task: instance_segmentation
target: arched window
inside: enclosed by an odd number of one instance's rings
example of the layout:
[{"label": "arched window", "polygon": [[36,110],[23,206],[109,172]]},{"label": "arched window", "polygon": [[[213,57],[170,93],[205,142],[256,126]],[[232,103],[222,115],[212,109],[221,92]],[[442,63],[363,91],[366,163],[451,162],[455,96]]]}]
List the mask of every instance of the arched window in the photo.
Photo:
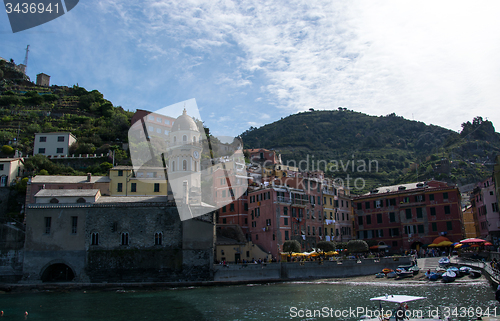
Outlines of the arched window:
[{"label": "arched window", "polygon": [[183,142],[187,142],[187,135],[183,135]]},{"label": "arched window", "polygon": [[155,245],[162,245],[162,234],[161,232],[157,232],[156,234],[155,232]]},{"label": "arched window", "polygon": [[196,138],[197,137],[193,136],[193,143],[196,143]]},{"label": "arched window", "polygon": [[171,172],[174,172],[175,170],[175,161],[172,161],[172,165]]},{"label": "arched window", "polygon": [[195,160],[194,165],[194,171],[197,172],[197,163]]},{"label": "arched window", "polygon": [[55,198],[52,198],[50,201],[50,203],[59,203],[59,200]]},{"label": "arched window", "polygon": [[187,171],[187,161],[185,160],[183,160],[183,171]]},{"label": "arched window", "polygon": [[123,232],[121,236],[121,244],[124,245],[129,245],[129,233],[127,232]]},{"label": "arched window", "polygon": [[84,198],[80,198],[75,202],[80,203],[86,203],[86,200]]},{"label": "arched window", "polygon": [[97,232],[93,232],[91,235],[91,245],[99,245],[99,233]]}]

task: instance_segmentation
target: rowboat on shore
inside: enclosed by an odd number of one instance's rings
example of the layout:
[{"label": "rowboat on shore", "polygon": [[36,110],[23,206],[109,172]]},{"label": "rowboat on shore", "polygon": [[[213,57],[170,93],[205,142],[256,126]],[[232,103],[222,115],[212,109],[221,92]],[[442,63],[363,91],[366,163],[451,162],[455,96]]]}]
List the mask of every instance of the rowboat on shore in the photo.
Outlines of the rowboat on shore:
[{"label": "rowboat on shore", "polygon": [[451,271],[447,271],[443,274],[442,275],[442,282],[445,283],[449,283],[455,281],[456,275],[457,274]]},{"label": "rowboat on shore", "polygon": [[450,260],[446,257],[442,257],[444,258],[441,258],[438,262],[440,266],[445,267],[449,265],[450,265]]},{"label": "rowboat on shore", "polygon": [[471,268],[467,266],[463,266],[459,268],[459,272],[461,276],[470,274],[470,272]]},{"label": "rowboat on shore", "polygon": [[469,273],[470,277],[472,278],[476,278],[480,277],[482,273],[481,272],[480,270],[475,270],[471,269]]},{"label": "rowboat on shore", "polygon": [[410,271],[403,269],[399,269],[398,267],[395,272],[399,278],[403,278],[412,277],[414,275],[413,272],[414,271]]}]

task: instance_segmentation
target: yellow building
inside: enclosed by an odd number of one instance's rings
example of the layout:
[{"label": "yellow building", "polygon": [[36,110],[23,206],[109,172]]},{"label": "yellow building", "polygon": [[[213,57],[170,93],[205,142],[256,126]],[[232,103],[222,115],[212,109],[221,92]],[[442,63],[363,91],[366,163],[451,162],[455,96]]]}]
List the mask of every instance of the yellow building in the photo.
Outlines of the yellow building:
[{"label": "yellow building", "polygon": [[471,205],[468,206],[462,210],[463,216],[463,224],[464,228],[465,238],[475,238],[479,237],[479,226],[478,226],[476,214],[475,214]]},{"label": "yellow building", "polygon": [[111,196],[165,196],[168,194],[167,187],[167,181],[164,168],[155,167],[143,168],[134,173],[132,166],[116,166],[110,170],[110,192]]},{"label": "yellow building", "polygon": [[246,240],[240,226],[228,224],[218,224],[217,229],[215,247],[216,245],[216,253],[215,257],[218,262],[234,263],[239,262],[257,260],[261,259],[262,260],[267,259],[267,261],[271,261],[272,257],[269,253],[265,252],[261,247]]}]

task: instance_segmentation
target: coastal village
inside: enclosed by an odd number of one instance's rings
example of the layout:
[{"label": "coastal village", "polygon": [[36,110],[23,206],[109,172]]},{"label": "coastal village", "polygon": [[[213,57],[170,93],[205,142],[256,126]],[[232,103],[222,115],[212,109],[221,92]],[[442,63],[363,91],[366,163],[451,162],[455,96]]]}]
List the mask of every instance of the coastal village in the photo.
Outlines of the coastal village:
[{"label": "coastal village", "polygon": [[[495,251],[500,245],[500,215],[497,201],[500,194],[500,156],[496,157],[495,169],[486,180],[464,186],[458,186],[438,180],[428,180],[390,186],[379,186],[359,196],[354,188],[318,170],[308,171],[281,159],[279,152],[262,148],[245,149],[237,140],[216,145],[224,156],[210,157],[202,143],[202,134],[196,121],[184,110],[181,114],[168,116],[138,109],[132,118],[131,128],[141,131],[138,137],[149,140],[154,135],[167,156],[165,166],[147,163],[142,166],[118,165],[113,161],[107,175],[65,176],[31,174],[24,167],[25,160],[35,155],[43,155],[51,160],[86,159],[100,156],[95,154],[71,154],[71,146],[79,141],[72,132],[40,132],[34,134],[33,155],[0,158],[0,186],[6,190],[25,177],[29,178],[23,212],[24,222],[5,222],[2,226],[2,250],[0,279],[10,282],[31,283],[53,281],[98,282],[180,282],[213,280],[220,266],[320,260],[319,243],[331,242],[333,248],[330,260],[346,257],[349,242],[363,240],[369,247],[365,254],[377,258],[413,254],[418,256],[445,251],[449,255],[455,250],[450,245],[466,238],[481,238],[488,242],[486,246]],[[39,73],[36,85],[43,89],[50,88],[50,76]],[[301,249],[291,256],[285,246],[289,241],[297,241]],[[203,185],[197,175],[210,168],[210,185]],[[210,206],[201,195],[208,190],[212,201]],[[175,177],[180,177],[184,185],[174,186]],[[258,270],[251,270],[253,280],[259,278]],[[295,277],[308,277],[295,270]],[[180,210],[193,218],[185,220]],[[446,243],[434,243],[437,238]]]}]

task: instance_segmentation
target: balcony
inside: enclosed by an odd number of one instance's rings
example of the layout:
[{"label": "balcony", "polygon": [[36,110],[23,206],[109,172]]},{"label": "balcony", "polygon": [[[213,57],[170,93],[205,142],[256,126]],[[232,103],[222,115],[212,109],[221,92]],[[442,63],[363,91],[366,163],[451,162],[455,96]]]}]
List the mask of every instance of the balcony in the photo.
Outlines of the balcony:
[{"label": "balcony", "polygon": [[303,199],[292,199],[292,205],[301,206],[305,207],[309,204],[309,200]]},{"label": "balcony", "polygon": [[279,196],[278,195],[276,203],[277,202],[278,203],[291,204],[292,202],[290,198],[288,197]]}]

